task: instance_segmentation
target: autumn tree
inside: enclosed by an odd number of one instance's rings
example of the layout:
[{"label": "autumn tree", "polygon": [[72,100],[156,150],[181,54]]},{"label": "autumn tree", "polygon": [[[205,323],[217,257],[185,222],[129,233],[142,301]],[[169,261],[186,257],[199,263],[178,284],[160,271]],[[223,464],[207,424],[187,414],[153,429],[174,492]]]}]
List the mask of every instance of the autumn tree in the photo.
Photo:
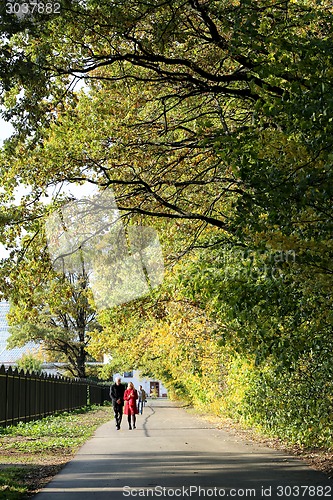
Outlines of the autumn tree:
[{"label": "autumn tree", "polygon": [[26,372],[33,372],[37,374],[42,374],[42,369],[43,361],[42,356],[31,353],[25,353],[16,363],[17,368],[20,372],[22,370]]},{"label": "autumn tree", "polygon": [[30,234],[25,237],[30,241],[27,249],[23,242],[24,256],[19,254],[11,265],[11,271],[7,278],[8,285],[5,293],[12,305],[9,317],[11,334],[8,341],[10,347],[25,345],[29,340],[40,344],[51,360],[64,363],[64,367],[75,377],[86,378],[87,348],[89,344],[91,330],[100,329],[96,316],[96,312],[92,304],[92,296],[89,286],[89,276],[83,266],[81,270],[61,273],[53,269],[47,249],[44,232],[42,229],[32,241]]},{"label": "autumn tree", "polygon": [[[17,19],[4,12],[2,52],[11,69],[2,75],[7,116],[16,120],[18,134],[8,147],[11,168],[4,158],[4,180],[9,183],[13,176],[33,185],[37,194],[52,182],[85,180],[115,189],[119,208],[126,214],[130,213],[189,220],[199,232],[209,223],[220,230],[218,238],[244,239],[244,228],[272,230],[279,224],[284,233],[327,230],[330,196],[331,93],[330,74],[330,22],[332,14],[329,2],[259,2],[173,1],[149,3],[138,1],[63,2],[61,15]],[[79,97],[72,89],[75,80],[82,80],[91,90]],[[24,88],[24,95],[20,98],[14,97]]]}]

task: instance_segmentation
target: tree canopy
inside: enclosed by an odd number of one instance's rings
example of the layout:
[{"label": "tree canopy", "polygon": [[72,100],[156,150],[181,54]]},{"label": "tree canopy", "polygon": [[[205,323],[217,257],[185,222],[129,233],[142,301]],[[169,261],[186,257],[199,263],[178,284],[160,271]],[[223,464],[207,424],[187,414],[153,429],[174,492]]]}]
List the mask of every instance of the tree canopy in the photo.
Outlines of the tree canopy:
[{"label": "tree canopy", "polygon": [[[16,20],[4,14],[2,51],[6,69],[2,79],[7,113],[17,124],[17,147],[14,139],[10,147],[11,169],[4,160],[3,178],[13,184],[13,176],[34,186],[38,193],[52,183],[84,180],[115,189],[119,208],[125,212],[191,220],[202,226],[210,224],[237,238],[247,226],[283,225],[285,234],[293,231],[304,213],[305,227],[326,228],[327,197],[319,201],[318,193],[330,191],[331,101],[331,8],[329,2],[203,1],[152,2],[132,1],[63,3],[61,16]],[[79,80],[89,89],[78,96],[73,84]]]}]

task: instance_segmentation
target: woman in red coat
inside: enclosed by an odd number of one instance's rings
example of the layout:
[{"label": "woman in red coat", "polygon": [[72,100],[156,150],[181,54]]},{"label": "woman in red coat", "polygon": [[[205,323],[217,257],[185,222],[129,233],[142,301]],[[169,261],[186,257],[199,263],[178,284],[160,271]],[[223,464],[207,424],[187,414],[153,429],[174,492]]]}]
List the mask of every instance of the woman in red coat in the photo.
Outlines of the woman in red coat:
[{"label": "woman in red coat", "polygon": [[138,398],[138,394],[132,382],[129,382],[124,394],[124,399],[125,405],[124,410],[124,414],[128,416],[129,431],[130,430],[132,430],[131,421],[131,417],[132,419],[133,429],[137,428],[135,427],[136,422],[136,415],[138,412],[136,401]]}]

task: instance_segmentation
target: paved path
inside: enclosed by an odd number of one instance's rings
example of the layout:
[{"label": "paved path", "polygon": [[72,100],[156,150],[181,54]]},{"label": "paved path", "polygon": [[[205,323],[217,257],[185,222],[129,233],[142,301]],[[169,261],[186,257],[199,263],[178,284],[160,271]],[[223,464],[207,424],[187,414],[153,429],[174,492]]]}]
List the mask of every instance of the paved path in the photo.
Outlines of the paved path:
[{"label": "paved path", "polygon": [[94,435],[79,451],[75,457],[34,499],[39,500],[117,500],[129,498],[220,498],[325,499],[333,497],[333,483],[324,475],[308,467],[302,462],[283,453],[255,444],[243,441],[231,432],[219,430],[197,417],[188,414],[184,408],[178,408],[168,400],[150,400],[142,416],[138,416],[137,430],[129,431],[125,420],[120,431],[116,431],[113,420],[101,426]]}]

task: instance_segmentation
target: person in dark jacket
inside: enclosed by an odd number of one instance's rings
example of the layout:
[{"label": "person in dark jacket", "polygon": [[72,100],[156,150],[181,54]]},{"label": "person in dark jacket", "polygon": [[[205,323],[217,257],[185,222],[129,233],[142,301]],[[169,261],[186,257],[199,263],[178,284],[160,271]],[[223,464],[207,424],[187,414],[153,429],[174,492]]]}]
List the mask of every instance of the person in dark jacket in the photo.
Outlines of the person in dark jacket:
[{"label": "person in dark jacket", "polygon": [[142,414],[143,412],[144,405],[146,401],[146,393],[144,389],[143,390],[142,385],[139,386],[138,395],[138,413]]},{"label": "person in dark jacket", "polygon": [[115,382],[110,388],[110,397],[112,401],[113,408],[116,425],[116,429],[119,430],[121,425],[122,418],[123,412],[124,398],[125,386],[121,383],[121,379],[122,378],[118,377]]}]

